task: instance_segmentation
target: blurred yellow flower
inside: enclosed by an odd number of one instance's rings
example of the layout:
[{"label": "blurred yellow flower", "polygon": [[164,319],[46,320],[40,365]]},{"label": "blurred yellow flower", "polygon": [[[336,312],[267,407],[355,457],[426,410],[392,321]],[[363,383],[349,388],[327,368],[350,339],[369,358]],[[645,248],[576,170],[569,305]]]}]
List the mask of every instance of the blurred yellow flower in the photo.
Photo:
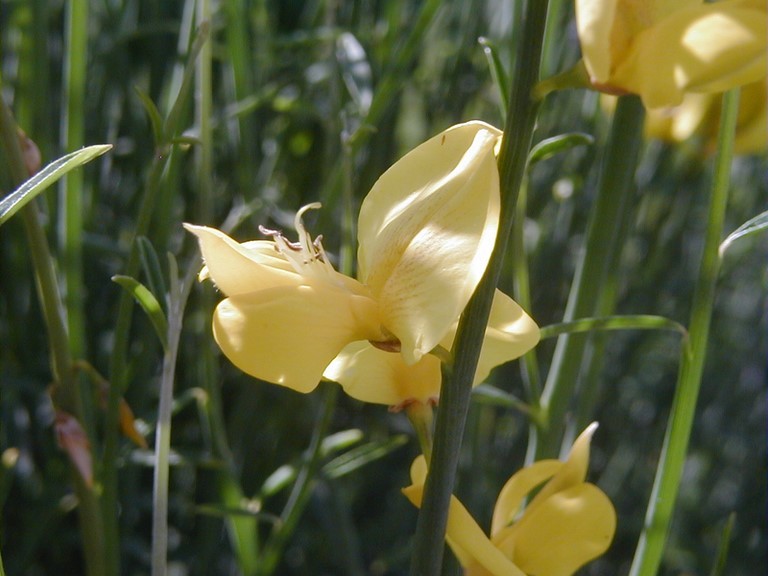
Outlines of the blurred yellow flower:
[{"label": "blurred yellow flower", "polygon": [[[608,497],[595,485],[585,482],[588,466],[590,441],[598,424],[593,423],[576,440],[566,461],[543,460],[521,470],[512,476],[501,490],[493,514],[490,540],[458,500],[453,496],[450,504],[446,538],[468,576],[570,576],[583,565],[607,551],[615,531],[617,515]],[[402,491],[414,505],[420,506],[427,469],[424,457],[418,457],[411,467],[412,484]],[[526,507],[522,508],[526,497],[537,488],[541,488]]]},{"label": "blurred yellow flower", "polygon": [[598,89],[614,94],[633,93],[640,95],[648,108],[678,105],[686,92],[716,93],[766,77],[767,24],[768,6],[764,0],[725,0],[706,4],[700,0],[576,0],[576,17],[584,64],[593,85]]},{"label": "blurred yellow flower", "polygon": [[[185,225],[199,240],[205,264],[200,278],[210,277],[226,297],[216,308],[213,321],[214,337],[226,356],[243,371],[258,378],[304,392],[314,390],[330,362],[351,343],[360,342],[368,348],[378,347],[383,355],[396,358],[399,371],[420,373],[430,351],[445,341],[484,272],[494,245],[499,219],[499,181],[495,152],[502,132],[482,122],[470,122],[447,129],[408,153],[381,176],[362,203],[358,226],[358,280],[335,272],[318,238],[313,240],[302,225],[303,212],[320,204],[307,205],[296,214],[297,243],[288,242],[280,232],[262,230],[274,239],[239,244],[217,229]],[[534,345],[539,329],[509,298],[503,297],[498,320],[503,333],[511,324],[528,333],[535,332]],[[357,385],[353,395],[365,401],[398,403],[420,398],[420,390],[411,390],[406,382],[395,395],[381,395],[375,385]],[[335,367],[342,387],[348,372],[343,362]]]},{"label": "blurred yellow flower", "polygon": [[[681,142],[693,137],[700,137],[708,150],[714,150],[719,127],[722,96],[706,94],[687,94],[678,107],[651,110],[646,119],[646,131],[649,136],[672,142]],[[745,86],[741,90],[734,146],[735,153],[740,154],[764,153],[768,148],[768,82],[765,79]]]}]

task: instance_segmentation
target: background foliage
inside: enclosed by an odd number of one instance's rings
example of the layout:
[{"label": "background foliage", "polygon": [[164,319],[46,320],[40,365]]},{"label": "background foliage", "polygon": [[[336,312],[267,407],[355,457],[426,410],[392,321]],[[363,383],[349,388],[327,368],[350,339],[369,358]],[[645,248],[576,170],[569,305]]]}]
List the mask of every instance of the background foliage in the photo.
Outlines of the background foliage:
[{"label": "background foliage", "polygon": [[[511,39],[520,25],[517,3],[498,0],[292,1],[259,0],[59,2],[8,0],[0,4],[2,96],[48,162],[84,144],[111,143],[114,148],[56,191],[40,197],[49,242],[56,254],[70,320],[82,310],[82,334],[72,333],[74,350],[102,374],[110,374],[120,287],[109,279],[124,272],[146,197],[154,202],[146,235],[166,274],[165,252],[176,254],[182,273],[199,268],[199,257],[181,222],[233,227],[237,239],[258,238],[258,224],[290,230],[295,209],[320,199],[325,209],[308,217],[310,229],[323,234],[325,248],[343,259],[349,247],[343,200],[351,196],[355,208],[378,175],[409,148],[453,123],[476,117],[501,126],[500,98],[478,37],[488,37],[509,69]],[[263,545],[287,502],[292,478],[275,488],[266,482],[280,467],[300,465],[334,385],[306,396],[252,380],[223,360],[210,336],[210,310],[217,297],[209,284],[194,287],[184,320],[174,397],[168,555],[175,574],[228,574],[246,570],[249,555]],[[697,421],[663,574],[707,574],[728,516],[736,514],[726,574],[743,576],[768,572],[766,524],[766,242],[757,235],[733,244],[723,264]],[[3,559],[8,575],[82,574],[83,563],[70,471],[53,435],[49,351],[22,224],[13,218],[0,233],[0,497]],[[405,574],[416,513],[399,493],[417,449],[404,416],[338,396],[327,433],[361,431],[323,456],[305,512],[287,543],[277,574]],[[629,331],[594,337],[593,350],[604,357],[600,374],[580,375],[580,394],[600,393],[597,414],[572,413],[577,430],[594,418],[602,424],[593,444],[591,477],[611,496],[620,518],[613,549],[583,573],[621,574],[627,571],[643,519],[675,382],[679,335]],[[686,323],[699,255],[709,160],[695,141],[678,146],[651,141],[644,148],[629,238],[623,252],[618,312],[659,314]],[[534,141],[567,132],[591,133],[596,142],[537,164],[530,177],[526,234],[535,320],[542,326],[560,321],[594,193],[607,120],[596,93],[569,91],[550,96],[543,107]],[[523,462],[528,428],[525,415],[478,400],[471,411],[458,492],[476,517],[487,524],[499,486]],[[153,453],[121,438],[117,455],[121,568],[124,574],[149,573]],[[147,318],[137,311],[130,326],[126,398],[151,444],[157,414],[162,348]],[[734,165],[727,231],[767,208],[766,158],[740,157]],[[570,2],[553,2],[544,75],[567,69],[579,57]],[[82,377],[98,479],[103,451],[103,413],[97,389]],[[498,387],[524,398],[516,364],[499,369],[492,379]],[[209,40],[196,60],[187,57],[199,20],[210,10]],[[65,199],[73,194],[82,200],[78,230],[66,216]],[[168,131],[159,140],[146,108],[151,99]],[[177,100],[186,71],[197,76],[189,98]],[[78,266],[71,250],[73,234],[82,253],[82,277],[68,275]],[[536,351],[544,370],[550,359],[554,342],[544,342]],[[238,544],[236,535],[249,534],[238,522],[252,523],[254,542]],[[82,92],[68,70],[83,69]],[[88,39],[81,53],[70,36]],[[10,191],[9,176],[3,172],[0,189]],[[511,268],[501,281],[511,287]]]}]

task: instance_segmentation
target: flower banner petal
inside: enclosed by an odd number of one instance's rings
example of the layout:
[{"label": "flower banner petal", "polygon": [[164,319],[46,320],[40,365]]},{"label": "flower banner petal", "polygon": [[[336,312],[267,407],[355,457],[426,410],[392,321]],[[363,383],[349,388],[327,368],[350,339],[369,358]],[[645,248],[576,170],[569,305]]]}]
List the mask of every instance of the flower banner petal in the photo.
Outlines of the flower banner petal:
[{"label": "flower banner petal", "polygon": [[380,338],[377,308],[372,300],[323,284],[271,288],[252,293],[233,296],[222,301],[215,310],[213,326],[215,339],[224,353],[238,368],[255,377],[303,392],[309,392],[316,387],[326,367],[343,348],[352,341]]},{"label": "flower banner petal", "polygon": [[501,132],[478,121],[453,127],[412,150],[382,175],[363,202],[359,220],[359,277],[380,303],[385,326],[401,341],[401,351],[407,363],[414,363],[438,344],[461,313],[485,270],[495,241],[499,215],[499,178],[494,151]]},{"label": "flower banner petal", "polygon": [[725,1],[705,4],[677,11],[663,21],[639,34],[626,58],[616,70],[614,81],[618,85],[641,96],[648,108],[677,105],[681,102],[685,91],[704,92],[719,92],[758,80],[766,75],[766,7],[759,8],[750,3],[735,1]]}]

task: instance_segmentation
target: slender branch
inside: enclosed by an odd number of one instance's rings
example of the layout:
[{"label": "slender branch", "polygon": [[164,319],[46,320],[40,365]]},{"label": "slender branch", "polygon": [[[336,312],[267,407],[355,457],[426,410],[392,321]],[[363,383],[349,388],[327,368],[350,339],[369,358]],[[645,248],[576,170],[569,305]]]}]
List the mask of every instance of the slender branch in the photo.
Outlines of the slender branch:
[{"label": "slender branch", "polygon": [[716,285],[720,263],[718,250],[721,239],[728,197],[729,180],[736,120],[738,115],[738,89],[726,94],[723,100],[718,151],[701,265],[693,297],[690,326],[690,345],[683,350],[673,404],[642,533],[629,576],[654,576],[659,568],[678,494],[697,402],[705,360]]},{"label": "slender branch", "polygon": [[501,220],[495,248],[485,274],[460,320],[454,348],[455,363],[450,378],[444,374],[436,423],[432,457],[416,531],[411,569],[413,576],[437,576],[441,570],[449,502],[454,485],[459,454],[466,421],[472,384],[494,293],[499,277],[512,227],[519,190],[523,179],[539,104],[531,98],[533,88],[538,80],[544,30],[549,2],[542,0],[528,2],[523,30],[518,47],[515,78],[503,140],[499,158],[501,193]]}]

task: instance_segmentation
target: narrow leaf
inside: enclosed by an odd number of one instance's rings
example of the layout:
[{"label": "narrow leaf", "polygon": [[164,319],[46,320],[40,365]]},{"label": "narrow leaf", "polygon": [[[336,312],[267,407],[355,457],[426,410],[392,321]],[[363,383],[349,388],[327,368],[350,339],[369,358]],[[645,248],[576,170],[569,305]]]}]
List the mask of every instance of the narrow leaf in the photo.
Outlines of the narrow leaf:
[{"label": "narrow leaf", "polygon": [[162,272],[157,254],[150,240],[144,236],[140,236],[136,239],[143,269],[147,279],[148,287],[151,293],[161,296],[159,303],[163,310],[167,313],[165,298],[161,297],[167,293],[167,289],[164,276]]},{"label": "narrow leaf", "polygon": [[20,209],[67,173],[112,149],[112,145],[93,145],[66,155],[50,163],[25,182],[16,190],[0,200],[0,226]]},{"label": "narrow leaf", "polygon": [[725,240],[720,245],[719,250],[719,254],[722,259],[725,252],[735,240],[755,233],[768,228],[768,210],[751,219],[743,224],[733,232],[727,236]]},{"label": "narrow leaf", "polygon": [[145,286],[135,279],[128,276],[117,275],[112,277],[112,280],[129,292],[146,313],[150,320],[162,345],[164,350],[167,348],[167,336],[168,330],[166,317],[159,303],[155,297]]},{"label": "narrow leaf", "polygon": [[165,137],[163,125],[163,120],[157,107],[150,97],[144,92],[136,86],[135,91],[145,109],[149,118],[153,134],[155,146],[160,147],[165,144]]},{"label": "narrow leaf", "polygon": [[484,37],[480,37],[478,41],[482,47],[490,68],[491,77],[499,92],[500,104],[504,118],[506,118],[509,99],[509,79],[505,69],[500,59],[497,46],[488,39]]},{"label": "narrow leaf", "polygon": [[577,133],[568,133],[559,135],[543,140],[533,147],[529,154],[529,167],[537,163],[548,159],[557,154],[562,153],[579,146],[591,146],[594,142],[594,138],[588,134],[575,132]]},{"label": "narrow leaf", "polygon": [[563,334],[568,334],[602,330],[669,330],[678,332],[687,338],[687,329],[679,323],[664,317],[652,315],[623,315],[597,318],[587,318],[565,323],[554,324],[541,328],[541,339],[556,337]]},{"label": "narrow leaf", "polygon": [[368,443],[353,449],[335,458],[326,464],[323,468],[323,472],[326,477],[333,479],[349,474],[369,463],[379,459],[385,456],[406,443],[408,438],[404,435],[399,435],[385,441]]}]

